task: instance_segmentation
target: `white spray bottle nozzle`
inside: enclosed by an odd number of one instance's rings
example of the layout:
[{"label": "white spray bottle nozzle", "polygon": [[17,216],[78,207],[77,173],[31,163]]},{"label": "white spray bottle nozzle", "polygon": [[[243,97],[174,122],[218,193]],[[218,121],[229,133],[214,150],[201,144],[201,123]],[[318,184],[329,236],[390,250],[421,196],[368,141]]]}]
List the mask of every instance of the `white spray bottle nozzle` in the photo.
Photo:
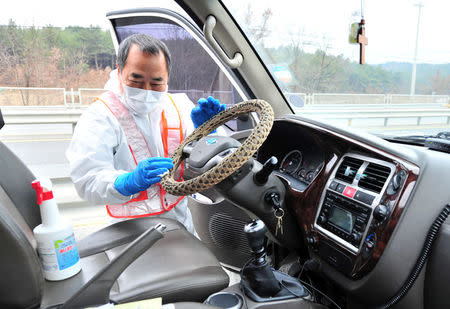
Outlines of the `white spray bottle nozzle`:
[{"label": "white spray bottle nozzle", "polygon": [[37,198],[37,205],[41,205],[43,201],[48,200],[53,198],[52,185],[50,179],[46,178],[41,178],[34,180],[31,184],[31,185],[36,192]]}]

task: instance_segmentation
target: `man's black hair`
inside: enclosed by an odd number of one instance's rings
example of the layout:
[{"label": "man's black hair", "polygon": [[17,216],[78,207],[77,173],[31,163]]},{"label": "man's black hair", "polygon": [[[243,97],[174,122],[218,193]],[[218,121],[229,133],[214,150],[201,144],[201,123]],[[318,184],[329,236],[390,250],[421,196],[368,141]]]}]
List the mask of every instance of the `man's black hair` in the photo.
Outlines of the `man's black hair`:
[{"label": "man's black hair", "polygon": [[122,41],[119,46],[118,52],[117,63],[121,72],[126,63],[131,45],[136,44],[142,52],[154,55],[158,55],[161,50],[165,57],[168,75],[170,75],[171,63],[171,58],[170,53],[165,43],[158,39],[150,35],[146,34],[133,34]]}]

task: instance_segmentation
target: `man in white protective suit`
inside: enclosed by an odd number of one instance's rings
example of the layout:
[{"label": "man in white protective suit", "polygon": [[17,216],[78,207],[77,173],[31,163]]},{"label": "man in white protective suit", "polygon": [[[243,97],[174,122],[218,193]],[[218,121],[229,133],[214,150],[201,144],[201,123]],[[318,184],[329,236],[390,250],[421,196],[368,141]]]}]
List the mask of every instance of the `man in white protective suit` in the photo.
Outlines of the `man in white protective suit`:
[{"label": "man in white protective suit", "polygon": [[[169,157],[184,138],[205,121],[227,108],[213,97],[198,100],[199,106],[195,107],[185,94],[167,94],[170,69],[170,54],[164,42],[145,34],[134,34],[121,42],[118,52],[118,73],[106,84],[110,91],[104,93],[83,113],[74,131],[73,137],[66,154],[69,161],[71,178],[79,195],[93,204],[106,204],[108,214],[114,218],[135,218],[154,215],[174,219],[182,223],[193,234],[194,228],[186,198],[166,194],[159,183],[163,174],[173,167],[172,161]],[[183,172],[182,167],[176,174],[181,179]]]}]

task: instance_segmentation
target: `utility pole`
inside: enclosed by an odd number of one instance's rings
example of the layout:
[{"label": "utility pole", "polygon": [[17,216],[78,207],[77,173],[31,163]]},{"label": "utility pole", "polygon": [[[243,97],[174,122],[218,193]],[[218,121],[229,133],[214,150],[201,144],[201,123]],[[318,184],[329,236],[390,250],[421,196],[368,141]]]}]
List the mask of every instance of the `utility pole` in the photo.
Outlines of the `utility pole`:
[{"label": "utility pole", "polygon": [[423,6],[423,5],[420,1],[419,3],[414,5],[419,7],[418,16],[417,29],[416,36],[415,49],[413,61],[412,75],[411,79],[411,83],[410,94],[411,96],[415,95],[415,91],[416,73],[416,63],[417,59],[418,41],[419,34],[420,22],[421,10]]}]

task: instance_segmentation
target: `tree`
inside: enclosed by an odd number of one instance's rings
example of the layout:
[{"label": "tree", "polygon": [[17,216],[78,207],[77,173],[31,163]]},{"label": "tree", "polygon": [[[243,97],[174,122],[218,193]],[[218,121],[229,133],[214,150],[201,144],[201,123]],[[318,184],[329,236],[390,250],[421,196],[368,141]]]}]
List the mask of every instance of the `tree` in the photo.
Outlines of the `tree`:
[{"label": "tree", "polygon": [[450,95],[450,75],[442,76],[441,77],[441,73],[440,69],[437,69],[436,74],[432,76],[431,81],[431,94],[444,95]]},{"label": "tree", "polygon": [[266,8],[262,13],[260,22],[255,21],[257,20],[253,12],[253,9],[250,2],[247,7],[245,18],[245,24],[247,25],[249,38],[253,44],[261,44],[266,37],[270,34],[269,20],[273,13],[271,8]]}]

